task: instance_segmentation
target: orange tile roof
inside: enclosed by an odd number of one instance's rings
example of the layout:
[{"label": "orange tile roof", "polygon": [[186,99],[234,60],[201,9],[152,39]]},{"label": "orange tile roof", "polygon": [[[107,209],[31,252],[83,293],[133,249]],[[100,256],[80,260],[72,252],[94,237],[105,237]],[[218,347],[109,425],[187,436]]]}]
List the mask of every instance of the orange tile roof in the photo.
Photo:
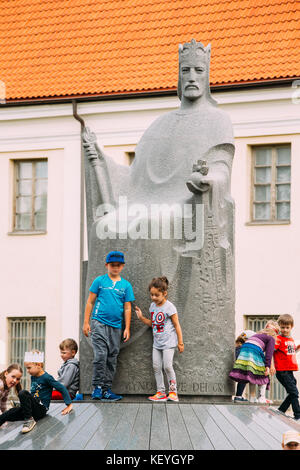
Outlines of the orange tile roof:
[{"label": "orange tile roof", "polygon": [[0,79],[6,84],[6,100],[10,100],[91,95],[100,95],[175,90],[177,86],[177,62],[178,44],[189,41],[194,38],[206,45],[211,42],[212,54],[210,78],[212,86],[300,77],[300,2],[294,0],[203,0],[0,0],[1,11],[0,22]]}]

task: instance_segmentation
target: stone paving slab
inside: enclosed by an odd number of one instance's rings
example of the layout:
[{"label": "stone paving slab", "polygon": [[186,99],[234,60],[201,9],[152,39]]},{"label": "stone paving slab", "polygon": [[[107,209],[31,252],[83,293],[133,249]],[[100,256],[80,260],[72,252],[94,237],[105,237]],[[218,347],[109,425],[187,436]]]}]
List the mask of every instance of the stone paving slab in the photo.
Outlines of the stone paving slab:
[{"label": "stone paving slab", "polygon": [[290,418],[278,415],[269,406],[257,405],[220,404],[178,403],[127,402],[105,403],[92,401],[73,403],[74,411],[65,417],[60,414],[65,404],[52,402],[47,416],[38,422],[34,429],[29,434],[21,435],[22,422],[9,423],[0,429],[0,450],[151,450],[275,450],[280,450],[282,435],[286,430],[293,428],[300,431],[300,425]]}]

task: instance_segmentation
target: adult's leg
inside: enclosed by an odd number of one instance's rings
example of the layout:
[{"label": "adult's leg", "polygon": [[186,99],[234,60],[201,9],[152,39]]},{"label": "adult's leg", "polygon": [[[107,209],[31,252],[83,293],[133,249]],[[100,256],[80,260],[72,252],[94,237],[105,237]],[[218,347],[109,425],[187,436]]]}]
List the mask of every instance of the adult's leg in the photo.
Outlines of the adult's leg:
[{"label": "adult's leg", "polygon": [[165,386],[162,368],[163,368],[163,351],[155,348],[153,348],[152,356],[153,364],[153,368],[156,382],[157,392],[165,393]]},{"label": "adult's leg", "polygon": [[93,387],[100,386],[102,387],[105,380],[106,372],[106,365],[107,361],[108,349],[105,325],[96,320],[91,320],[91,339],[93,348],[94,356],[93,364],[92,385]]},{"label": "adult's leg", "polygon": [[169,392],[177,392],[176,375],[173,366],[173,359],[175,351],[175,348],[169,348],[171,349],[167,349],[163,350],[163,367],[167,377],[169,389]]},{"label": "adult's leg", "polygon": [[106,369],[106,374],[104,378],[103,385],[103,391],[111,389],[113,380],[116,372],[117,364],[117,360],[120,348],[120,344],[122,332],[122,329],[111,327],[106,324],[106,331],[108,352],[107,356]]}]

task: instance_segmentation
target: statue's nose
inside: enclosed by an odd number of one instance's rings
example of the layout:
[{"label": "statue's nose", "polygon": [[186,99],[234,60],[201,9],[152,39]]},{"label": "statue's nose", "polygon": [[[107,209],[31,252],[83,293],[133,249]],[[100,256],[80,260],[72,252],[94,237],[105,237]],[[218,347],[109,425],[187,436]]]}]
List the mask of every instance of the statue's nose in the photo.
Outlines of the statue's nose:
[{"label": "statue's nose", "polygon": [[195,72],[192,68],[189,73],[189,82],[194,82],[195,80]]}]

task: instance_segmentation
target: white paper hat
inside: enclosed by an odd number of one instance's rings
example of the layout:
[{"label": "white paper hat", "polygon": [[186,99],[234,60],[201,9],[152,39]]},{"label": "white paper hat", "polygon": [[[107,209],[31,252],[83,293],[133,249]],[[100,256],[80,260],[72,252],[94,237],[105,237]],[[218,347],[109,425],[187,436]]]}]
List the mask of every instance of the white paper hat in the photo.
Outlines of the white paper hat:
[{"label": "white paper hat", "polygon": [[43,363],[44,361],[44,353],[42,352],[25,352],[24,362],[33,363]]}]

